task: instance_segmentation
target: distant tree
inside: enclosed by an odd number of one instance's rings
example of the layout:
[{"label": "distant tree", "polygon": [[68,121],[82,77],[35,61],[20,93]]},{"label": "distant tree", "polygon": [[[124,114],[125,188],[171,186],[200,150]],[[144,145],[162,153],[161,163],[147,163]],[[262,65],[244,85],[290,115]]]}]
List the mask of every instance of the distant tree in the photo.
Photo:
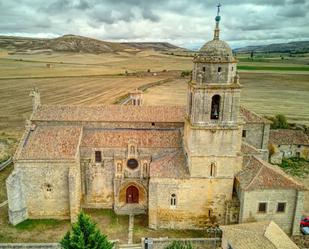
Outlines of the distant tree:
[{"label": "distant tree", "polygon": [[193,247],[191,243],[189,242],[174,241],[169,245],[164,248],[165,249],[193,249]]},{"label": "distant tree", "polygon": [[279,114],[277,115],[273,118],[272,119],[273,123],[271,124],[271,128],[274,129],[288,129],[289,127],[289,125],[286,118],[283,114]]},{"label": "distant tree", "polygon": [[73,225],[71,231],[68,231],[60,242],[61,248],[64,249],[113,249],[113,243],[109,242],[106,235],[102,234],[90,217],[83,212],[81,212],[78,217],[78,221]]},{"label": "distant tree", "polygon": [[251,51],[250,56],[250,57],[253,61],[254,55],[254,51]]}]

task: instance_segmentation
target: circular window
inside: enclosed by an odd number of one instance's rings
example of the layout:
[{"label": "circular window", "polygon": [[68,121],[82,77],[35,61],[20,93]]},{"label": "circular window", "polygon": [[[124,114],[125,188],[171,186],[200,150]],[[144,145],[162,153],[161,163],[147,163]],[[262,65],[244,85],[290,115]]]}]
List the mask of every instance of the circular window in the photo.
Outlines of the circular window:
[{"label": "circular window", "polygon": [[137,168],[138,166],[138,161],[135,159],[129,159],[127,162],[127,164],[128,168],[133,169]]}]

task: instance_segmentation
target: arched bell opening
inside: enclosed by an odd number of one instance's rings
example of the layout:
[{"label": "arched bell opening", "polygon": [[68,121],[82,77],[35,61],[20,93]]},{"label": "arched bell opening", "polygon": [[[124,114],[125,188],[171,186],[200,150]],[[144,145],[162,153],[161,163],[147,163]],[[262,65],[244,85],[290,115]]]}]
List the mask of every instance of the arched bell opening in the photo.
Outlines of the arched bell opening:
[{"label": "arched bell opening", "polygon": [[220,103],[221,99],[220,95],[215,95],[212,97],[211,110],[211,119],[213,120],[217,120],[219,119],[220,111]]}]

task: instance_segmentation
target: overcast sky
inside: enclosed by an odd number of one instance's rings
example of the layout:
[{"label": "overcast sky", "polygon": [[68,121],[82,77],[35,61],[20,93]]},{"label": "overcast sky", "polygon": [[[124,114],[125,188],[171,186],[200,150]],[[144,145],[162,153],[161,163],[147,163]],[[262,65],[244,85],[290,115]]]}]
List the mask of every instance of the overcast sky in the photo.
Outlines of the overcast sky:
[{"label": "overcast sky", "polygon": [[[18,35],[36,37],[54,37],[69,34],[81,35],[111,41],[166,41],[181,46],[190,48],[199,46],[212,38],[216,13],[217,0],[0,0],[0,35]],[[242,46],[304,40],[309,40],[309,0],[221,0],[221,38],[229,42],[233,48]]]}]

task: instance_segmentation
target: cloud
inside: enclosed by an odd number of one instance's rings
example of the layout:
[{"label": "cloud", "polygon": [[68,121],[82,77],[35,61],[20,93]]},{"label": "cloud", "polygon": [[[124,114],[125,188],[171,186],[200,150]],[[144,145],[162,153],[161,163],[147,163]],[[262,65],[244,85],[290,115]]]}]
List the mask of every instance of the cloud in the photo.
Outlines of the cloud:
[{"label": "cloud", "polygon": [[[195,46],[213,38],[214,18],[217,11],[216,7],[218,0],[91,0],[51,0],[47,1],[41,0],[0,0],[0,34],[24,34],[28,36],[37,36],[41,34],[49,37],[67,34],[77,34],[105,40],[118,41],[165,41],[184,46]],[[241,44],[259,44],[286,41],[293,39],[309,39],[309,33],[304,27],[309,27],[309,18],[306,11],[309,7],[309,1],[303,0],[232,0],[222,0],[222,8],[221,12],[222,20],[220,24],[221,32],[221,37],[229,42],[234,46]]]}]

